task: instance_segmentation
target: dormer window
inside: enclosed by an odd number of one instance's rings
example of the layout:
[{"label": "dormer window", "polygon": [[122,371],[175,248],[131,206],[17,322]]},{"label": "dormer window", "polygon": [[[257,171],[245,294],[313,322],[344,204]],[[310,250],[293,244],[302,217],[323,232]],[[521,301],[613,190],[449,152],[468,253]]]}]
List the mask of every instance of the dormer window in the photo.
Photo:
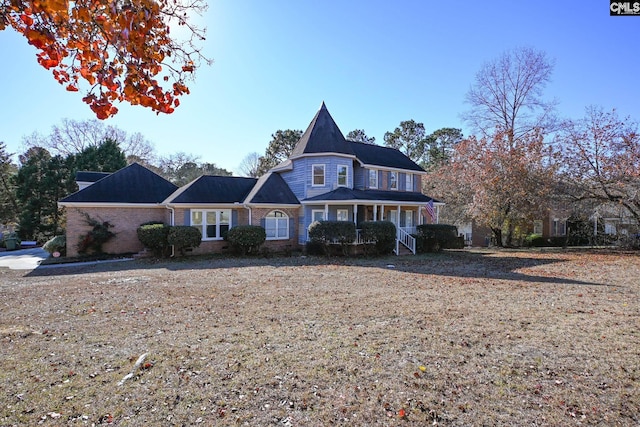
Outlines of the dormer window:
[{"label": "dormer window", "polygon": [[407,173],[405,176],[405,190],[408,191],[413,191],[413,174]]},{"label": "dormer window", "polygon": [[348,169],[346,165],[338,165],[337,168],[337,185],[340,186],[347,186],[348,184]]},{"label": "dormer window", "polygon": [[370,169],[369,172],[369,188],[373,189],[377,189],[378,187],[378,171],[374,169]]},{"label": "dormer window", "polygon": [[325,165],[323,164],[315,164],[313,165],[312,166],[312,186],[324,186],[325,184]]},{"label": "dormer window", "polygon": [[389,171],[389,189],[392,190],[397,190],[398,188],[398,173],[396,172],[391,171],[390,173]]}]

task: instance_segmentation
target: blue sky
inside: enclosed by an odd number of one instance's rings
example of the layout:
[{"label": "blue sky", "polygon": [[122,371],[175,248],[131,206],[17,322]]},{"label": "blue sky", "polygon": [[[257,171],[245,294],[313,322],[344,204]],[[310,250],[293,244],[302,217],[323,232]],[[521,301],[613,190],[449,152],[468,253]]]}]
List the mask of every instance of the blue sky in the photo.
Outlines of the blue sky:
[{"label": "blue sky", "polygon": [[[107,122],[131,133],[142,132],[162,156],[179,151],[192,153],[229,170],[235,170],[246,154],[255,151],[262,154],[276,129],[305,129],[323,100],[343,132],[362,128],[381,143],[385,131],[392,131],[403,120],[413,119],[424,123],[428,132],[444,127],[458,127],[469,133],[459,115],[468,108],[463,99],[482,64],[513,48],[526,45],[545,52],[555,63],[552,80],[544,94],[559,101],[558,112],[563,117],[582,118],[585,107],[594,104],[640,121],[640,51],[640,16],[609,17],[609,3],[603,0],[579,2],[532,1],[450,2],[439,1],[288,1],[210,0],[208,13],[200,19],[209,30],[203,51],[216,62],[198,70],[189,95],[181,99],[181,105],[172,115],[158,115],[144,108],[118,104],[119,114]],[[10,152],[22,151],[22,137],[37,131],[45,135],[64,118],[81,120],[94,118],[90,110],[81,100],[83,92],[71,93],[56,83],[50,73],[36,63],[35,50],[11,29],[0,32],[0,79],[4,86],[0,96],[0,141],[6,142]]]}]

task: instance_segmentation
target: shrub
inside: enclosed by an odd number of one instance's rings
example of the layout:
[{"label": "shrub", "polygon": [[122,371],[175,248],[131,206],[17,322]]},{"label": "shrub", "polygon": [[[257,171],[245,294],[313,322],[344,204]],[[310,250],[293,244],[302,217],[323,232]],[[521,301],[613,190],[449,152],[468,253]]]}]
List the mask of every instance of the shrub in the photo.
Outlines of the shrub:
[{"label": "shrub", "polygon": [[174,246],[179,253],[184,256],[186,249],[198,247],[201,243],[202,235],[199,229],[190,226],[169,226],[168,240],[168,244]]},{"label": "shrub", "polygon": [[168,238],[170,227],[163,223],[151,222],[142,224],[137,230],[137,237],[144,246],[152,251],[154,255],[159,257],[166,256],[169,248]]},{"label": "shrub", "polygon": [[324,246],[325,255],[329,253],[329,245],[334,244],[340,245],[344,255],[348,255],[348,246],[352,244],[356,238],[356,227],[354,223],[349,221],[314,221],[308,228],[310,241],[322,243]]},{"label": "shrub", "polygon": [[541,234],[531,234],[527,236],[526,236],[524,240],[524,245],[527,247],[540,247],[545,246],[545,241]]},{"label": "shrub", "polygon": [[248,225],[241,225],[229,229],[226,238],[229,242],[232,248],[237,252],[243,255],[255,253],[258,253],[261,245],[266,241],[266,232],[264,228],[260,226]]},{"label": "shrub", "polygon": [[417,226],[417,240],[421,240],[417,246],[424,252],[436,252],[442,249],[460,249],[464,247],[464,238],[459,236],[458,237],[457,227],[453,225],[443,224],[425,224]]},{"label": "shrub", "polygon": [[66,236],[62,235],[59,235],[54,237],[45,243],[42,248],[50,254],[54,254],[56,252],[60,253],[61,256],[66,256]]},{"label": "shrub", "polygon": [[391,221],[365,221],[360,224],[362,237],[365,242],[376,242],[373,246],[365,244],[365,250],[368,254],[370,249],[373,249],[377,255],[386,255],[392,253],[395,247],[396,239],[396,227]]},{"label": "shrub", "polygon": [[116,234],[109,230],[114,226],[107,221],[103,221],[92,218],[87,213],[83,213],[86,224],[92,227],[90,231],[80,237],[77,247],[80,254],[93,253],[102,253],[102,245],[108,241],[116,235]]}]

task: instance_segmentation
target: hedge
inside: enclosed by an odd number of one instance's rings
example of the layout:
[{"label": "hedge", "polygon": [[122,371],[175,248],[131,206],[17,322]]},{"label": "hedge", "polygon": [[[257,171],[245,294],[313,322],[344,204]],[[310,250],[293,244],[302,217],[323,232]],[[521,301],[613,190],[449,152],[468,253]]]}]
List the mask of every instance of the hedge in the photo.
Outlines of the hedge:
[{"label": "hedge", "polygon": [[371,247],[368,242],[375,242],[373,248],[376,255],[386,255],[392,253],[395,248],[397,228],[391,221],[365,221],[360,224],[361,230],[361,236],[365,242],[365,253],[370,254],[369,250]]},{"label": "hedge", "polygon": [[354,242],[357,236],[355,223],[348,221],[315,221],[308,226],[309,238],[312,246],[320,244],[324,245],[324,253],[329,255],[329,245],[336,244],[340,245],[344,255],[348,255],[348,246]]},{"label": "hedge", "polygon": [[168,244],[174,246],[177,251],[182,255],[185,255],[186,249],[199,247],[201,243],[202,235],[200,230],[190,226],[172,226],[169,228],[168,239],[167,238]]},{"label": "hedge", "polygon": [[443,224],[424,224],[417,226],[416,243],[417,252],[436,252],[442,249],[460,249],[464,247],[464,240],[462,237],[458,236],[457,227],[453,225]]},{"label": "hedge", "polygon": [[150,223],[143,223],[137,230],[137,237],[144,246],[152,251],[155,256],[161,257],[167,255],[169,246],[168,239],[169,232],[171,227],[163,223],[154,222]]},{"label": "hedge", "polygon": [[264,228],[260,226],[248,225],[241,225],[229,229],[226,238],[229,242],[232,248],[237,252],[243,255],[249,254],[258,253],[261,245],[266,241],[266,232]]}]

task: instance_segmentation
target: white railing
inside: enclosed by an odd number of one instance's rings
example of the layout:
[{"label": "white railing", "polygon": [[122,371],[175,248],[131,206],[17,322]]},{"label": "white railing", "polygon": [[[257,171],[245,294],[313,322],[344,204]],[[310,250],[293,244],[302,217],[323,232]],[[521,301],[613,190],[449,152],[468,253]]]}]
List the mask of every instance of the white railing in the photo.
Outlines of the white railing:
[{"label": "white railing", "polygon": [[397,256],[399,253],[399,245],[400,243],[406,247],[415,255],[416,251],[416,241],[414,237],[409,233],[404,230],[408,227],[398,227],[397,239],[396,244],[396,249],[395,251]]}]

